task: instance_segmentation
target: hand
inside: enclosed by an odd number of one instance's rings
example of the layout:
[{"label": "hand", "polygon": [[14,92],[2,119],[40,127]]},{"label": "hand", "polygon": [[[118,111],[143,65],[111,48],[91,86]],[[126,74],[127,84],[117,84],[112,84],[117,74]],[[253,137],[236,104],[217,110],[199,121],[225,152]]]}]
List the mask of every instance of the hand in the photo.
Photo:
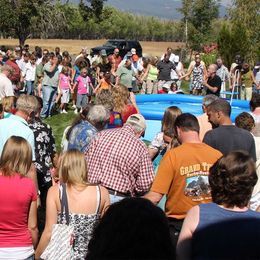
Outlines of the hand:
[{"label": "hand", "polygon": [[207,81],[203,80],[202,83],[203,86],[207,87],[208,83],[207,85]]}]

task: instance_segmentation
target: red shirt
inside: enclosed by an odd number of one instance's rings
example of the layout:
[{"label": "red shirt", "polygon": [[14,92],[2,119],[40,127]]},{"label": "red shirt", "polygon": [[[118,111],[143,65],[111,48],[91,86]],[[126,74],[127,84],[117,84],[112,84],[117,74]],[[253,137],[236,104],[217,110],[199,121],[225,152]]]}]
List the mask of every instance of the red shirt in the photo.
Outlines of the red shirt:
[{"label": "red shirt", "polygon": [[124,110],[121,114],[123,122],[124,124],[127,121],[128,117],[132,115],[133,114],[134,114],[138,113],[137,109],[131,104],[127,104]]},{"label": "red shirt", "polygon": [[91,183],[99,183],[103,186],[123,193],[129,193],[133,196],[149,191],[151,185],[153,181],[154,177],[153,165],[146,146],[140,139],[136,137],[132,126],[126,124],[121,128],[115,128],[102,131],[97,134],[90,144],[86,152],[86,158],[88,165],[88,178]]},{"label": "red shirt", "polygon": [[0,247],[23,247],[32,245],[32,241],[31,234],[28,228],[28,216],[31,202],[37,200],[37,195],[35,186],[32,180],[26,177],[21,177],[17,174],[10,177],[4,176],[0,176]]}]

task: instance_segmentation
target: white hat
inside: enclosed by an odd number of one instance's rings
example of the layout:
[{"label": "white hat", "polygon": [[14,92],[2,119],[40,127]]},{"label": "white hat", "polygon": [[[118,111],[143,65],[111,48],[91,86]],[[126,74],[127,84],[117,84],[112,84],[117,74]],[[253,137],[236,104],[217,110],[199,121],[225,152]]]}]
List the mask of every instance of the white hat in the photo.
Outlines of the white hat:
[{"label": "white hat", "polygon": [[133,55],[136,54],[136,50],[137,49],[133,48],[132,47],[131,52]]},{"label": "white hat", "polygon": [[126,124],[130,124],[130,125],[134,124],[139,126],[143,129],[145,130],[146,128],[146,122],[144,117],[140,114],[131,114],[133,115],[129,116],[126,122]]}]

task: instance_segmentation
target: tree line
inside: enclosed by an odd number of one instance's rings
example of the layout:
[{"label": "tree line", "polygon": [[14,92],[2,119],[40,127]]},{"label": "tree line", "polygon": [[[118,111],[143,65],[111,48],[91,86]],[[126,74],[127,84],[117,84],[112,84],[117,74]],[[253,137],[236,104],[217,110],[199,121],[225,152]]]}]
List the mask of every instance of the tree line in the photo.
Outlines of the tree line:
[{"label": "tree line", "polygon": [[259,0],[252,0],[248,1],[240,0],[232,0],[232,5],[227,16],[223,19],[218,19],[218,15],[219,0],[182,0],[182,7],[178,10],[183,16],[182,21],[164,20],[159,18],[136,15],[120,11],[115,8],[103,5],[106,0],[80,0],[78,4],[73,4],[68,0],[64,1],[52,0],[0,0],[0,33],[2,37],[17,37],[21,46],[24,45],[27,38],[43,38],[80,39],[120,38],[150,41],[179,41],[186,42],[186,46],[188,50],[203,51],[204,46],[211,43],[218,43],[218,54],[222,55],[228,64],[231,63],[234,56],[239,53],[249,60],[252,61],[260,58],[260,31]]}]

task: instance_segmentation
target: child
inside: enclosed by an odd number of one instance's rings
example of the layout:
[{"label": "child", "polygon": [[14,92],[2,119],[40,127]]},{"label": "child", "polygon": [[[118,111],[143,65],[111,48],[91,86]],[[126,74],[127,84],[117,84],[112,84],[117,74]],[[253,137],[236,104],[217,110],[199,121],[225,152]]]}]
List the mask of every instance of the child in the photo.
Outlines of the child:
[{"label": "child", "polygon": [[88,103],[90,94],[93,89],[93,85],[89,76],[88,75],[88,71],[86,67],[81,69],[81,73],[79,77],[77,78],[72,91],[74,91],[77,86],[77,97],[76,108],[74,112],[76,114],[84,108],[87,104]]},{"label": "child", "polygon": [[177,83],[175,81],[171,84],[170,89],[168,93],[169,94],[176,94],[176,93],[178,89]]},{"label": "child", "polygon": [[[60,107],[61,113],[67,113],[66,108],[66,107],[69,102],[70,97],[69,93],[70,89],[72,91],[71,81],[70,74],[70,68],[66,66],[65,65],[62,69],[62,71],[59,76],[59,86],[58,84],[59,91],[59,95],[61,95],[61,103]],[[56,98],[59,99],[59,97]]]},{"label": "child", "polygon": [[29,62],[26,63],[25,68],[23,74],[24,79],[25,77],[25,84],[27,95],[34,95],[34,84],[36,73],[36,59],[34,55],[32,53],[29,57]]},{"label": "child", "polygon": [[[114,85],[111,82],[111,74],[110,72],[106,72],[101,79],[99,83],[95,89],[94,92],[95,94],[100,93],[102,89],[104,89],[111,90]],[[101,73],[100,74],[101,76]]]}]

